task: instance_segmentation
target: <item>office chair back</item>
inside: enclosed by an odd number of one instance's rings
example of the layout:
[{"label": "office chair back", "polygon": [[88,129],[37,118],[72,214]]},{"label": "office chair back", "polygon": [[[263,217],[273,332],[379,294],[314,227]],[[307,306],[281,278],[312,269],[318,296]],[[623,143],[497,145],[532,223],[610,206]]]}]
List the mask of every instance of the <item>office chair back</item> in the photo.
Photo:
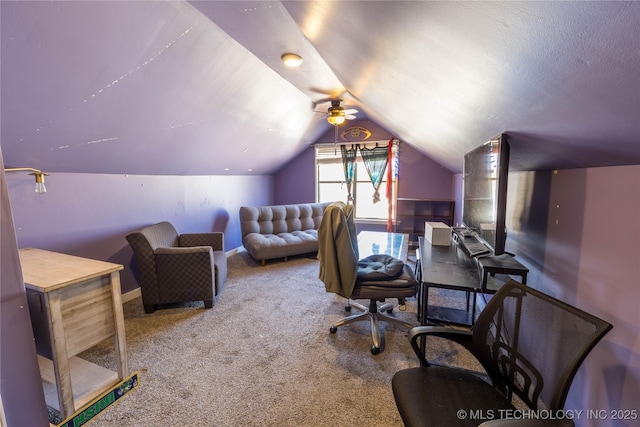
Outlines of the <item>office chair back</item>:
[{"label": "office chair back", "polygon": [[492,299],[480,315],[473,329],[473,344],[477,351],[476,355],[494,381],[505,386],[517,395],[532,409],[543,409],[558,410],[563,408],[571,383],[580,365],[597,342],[611,329],[612,325],[592,315],[515,281],[508,281]]}]

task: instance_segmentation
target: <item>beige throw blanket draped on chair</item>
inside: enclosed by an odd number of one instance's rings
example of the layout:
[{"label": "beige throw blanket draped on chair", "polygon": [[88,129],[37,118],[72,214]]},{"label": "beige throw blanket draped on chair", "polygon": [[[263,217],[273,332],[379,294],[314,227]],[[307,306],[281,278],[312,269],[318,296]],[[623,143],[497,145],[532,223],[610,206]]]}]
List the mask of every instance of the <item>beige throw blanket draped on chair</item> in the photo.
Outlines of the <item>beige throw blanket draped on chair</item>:
[{"label": "beige throw blanket draped on chair", "polygon": [[[358,257],[357,239],[353,220],[349,221],[348,217],[352,214],[353,207],[342,202],[335,202],[328,206],[325,211],[318,232],[318,241],[319,245],[318,258],[321,259],[319,277],[324,283],[327,292],[334,293],[346,298],[350,298],[356,282]],[[342,262],[338,262],[338,257],[342,258]]]}]

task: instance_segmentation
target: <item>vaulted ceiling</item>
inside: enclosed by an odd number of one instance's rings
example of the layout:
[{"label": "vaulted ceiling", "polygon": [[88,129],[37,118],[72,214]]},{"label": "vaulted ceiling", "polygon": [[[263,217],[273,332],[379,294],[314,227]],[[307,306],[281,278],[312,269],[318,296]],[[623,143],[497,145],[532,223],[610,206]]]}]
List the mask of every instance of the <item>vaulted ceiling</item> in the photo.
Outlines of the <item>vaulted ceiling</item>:
[{"label": "vaulted ceiling", "polygon": [[[49,172],[115,173],[180,175],[271,174],[332,128],[312,107],[314,101],[337,95],[359,110],[358,118],[370,120],[454,172],[461,171],[463,154],[498,133],[507,132],[512,149],[512,168],[518,170],[640,164],[640,2],[496,2],[368,1],[193,1],[189,2],[149,1],[1,1],[1,145],[6,166],[33,166]],[[304,58],[300,68],[287,69],[279,59],[284,52],[295,52]]]}]

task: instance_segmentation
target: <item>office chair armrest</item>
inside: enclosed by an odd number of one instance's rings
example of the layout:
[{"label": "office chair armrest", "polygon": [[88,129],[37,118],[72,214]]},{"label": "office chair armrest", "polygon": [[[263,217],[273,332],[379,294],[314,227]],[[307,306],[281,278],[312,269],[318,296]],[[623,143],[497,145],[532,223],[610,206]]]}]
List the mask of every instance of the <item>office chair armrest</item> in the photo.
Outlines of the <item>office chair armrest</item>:
[{"label": "office chair armrest", "polygon": [[429,366],[430,364],[427,360],[425,355],[421,349],[421,343],[419,338],[423,337],[434,336],[444,338],[455,342],[461,345],[471,352],[472,335],[470,331],[460,330],[445,327],[435,326],[419,326],[411,329],[409,333],[409,337],[410,343],[413,349],[420,361],[422,366]]},{"label": "office chair armrest", "polygon": [[207,233],[184,233],[179,236],[179,246],[183,247],[202,246],[211,246],[214,251],[224,251],[224,232],[209,232]]},{"label": "office chair armrest", "polygon": [[499,419],[487,421],[479,425],[479,427],[574,427],[575,423],[571,419],[565,418],[567,419],[551,419],[547,420],[543,419]]}]

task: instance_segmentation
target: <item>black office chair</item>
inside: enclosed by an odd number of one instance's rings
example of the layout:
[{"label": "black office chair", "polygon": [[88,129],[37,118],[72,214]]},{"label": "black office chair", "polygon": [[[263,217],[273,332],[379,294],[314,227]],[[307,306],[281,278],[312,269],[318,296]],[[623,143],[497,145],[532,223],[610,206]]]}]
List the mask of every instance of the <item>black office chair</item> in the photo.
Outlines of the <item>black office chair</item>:
[{"label": "black office chair", "polygon": [[387,255],[372,255],[360,260],[355,225],[353,221],[352,206],[337,201],[326,208],[318,233],[320,268],[319,278],[325,283],[326,290],[350,299],[369,299],[368,307],[356,303],[352,304],[364,311],[342,319],[330,326],[330,332],[335,333],[338,327],[354,322],[364,320],[370,320],[372,342],[371,351],[374,355],[380,353],[381,339],[378,322],[385,321],[409,329],[414,326],[382,312],[392,312],[393,304],[387,303],[378,306],[378,302],[390,298],[402,300],[416,294],[418,285],[409,266],[400,260]]},{"label": "black office chair", "polygon": [[[411,344],[422,366],[398,371],[392,379],[392,387],[399,412],[406,427],[427,426],[488,426],[536,425],[573,426],[571,419],[547,420],[505,420],[516,408],[510,399],[514,393],[534,413],[546,410],[555,415],[562,410],[574,375],[590,351],[613,326],[596,317],[515,281],[509,279],[494,296],[480,314],[471,332],[436,326],[423,326],[412,329],[409,336]],[[431,336],[446,338],[462,345],[480,362],[487,374],[483,378],[477,373],[455,367],[431,365],[423,353],[424,340]],[[428,354],[429,340],[425,343]]]}]

